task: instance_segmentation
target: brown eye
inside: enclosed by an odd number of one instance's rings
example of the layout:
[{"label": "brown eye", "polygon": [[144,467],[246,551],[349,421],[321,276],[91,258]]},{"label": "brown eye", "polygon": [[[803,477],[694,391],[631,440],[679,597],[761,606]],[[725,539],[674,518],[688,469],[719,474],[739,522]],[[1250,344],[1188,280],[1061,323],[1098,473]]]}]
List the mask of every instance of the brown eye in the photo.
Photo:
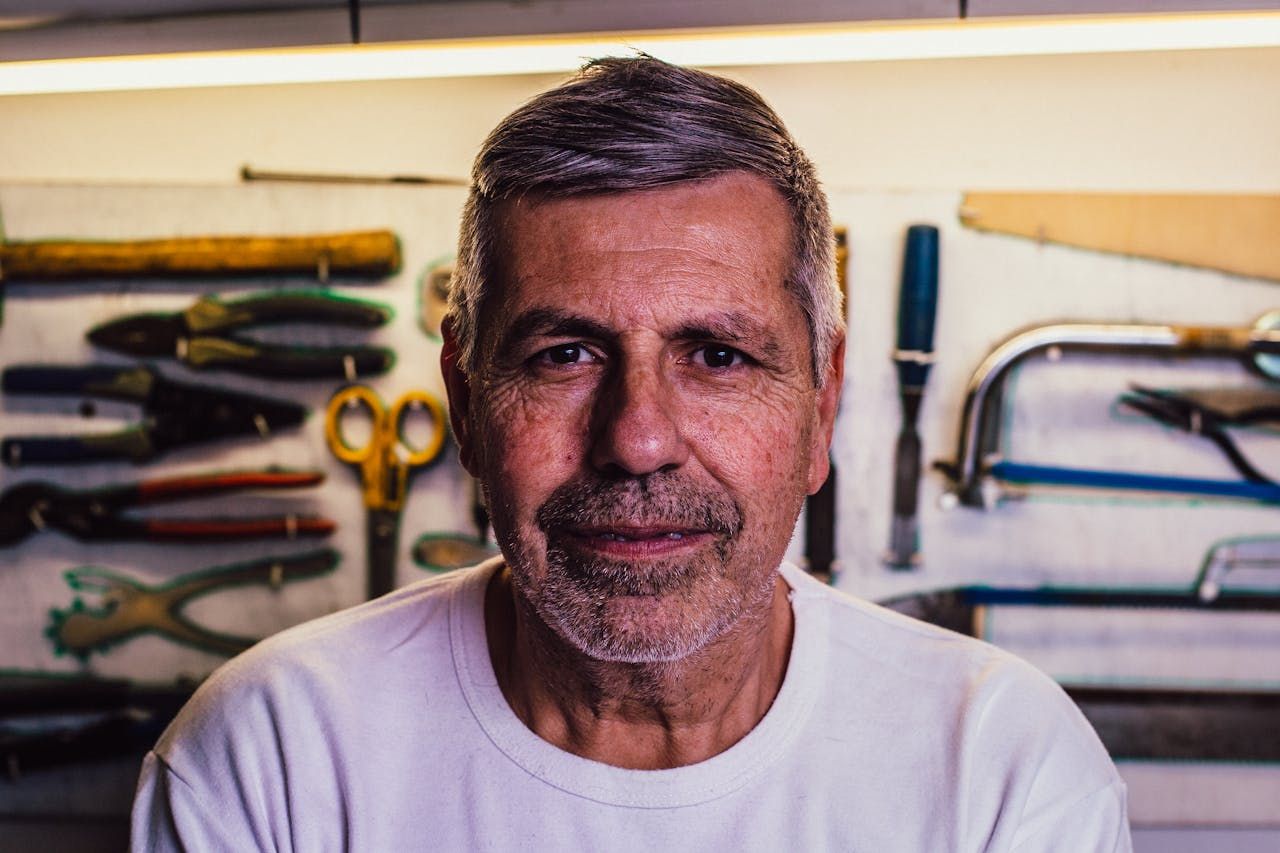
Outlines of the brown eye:
[{"label": "brown eye", "polygon": [[699,349],[695,357],[695,361],[700,361],[708,367],[715,369],[722,369],[736,366],[744,361],[742,353],[734,348],[725,346],[706,346]]},{"label": "brown eye", "polygon": [[578,343],[567,343],[550,347],[538,353],[537,360],[554,365],[571,365],[593,360],[591,354],[585,347]]},{"label": "brown eye", "polygon": [[580,354],[581,348],[576,345],[569,344],[555,347],[547,351],[549,360],[557,364],[569,364],[578,361]]}]

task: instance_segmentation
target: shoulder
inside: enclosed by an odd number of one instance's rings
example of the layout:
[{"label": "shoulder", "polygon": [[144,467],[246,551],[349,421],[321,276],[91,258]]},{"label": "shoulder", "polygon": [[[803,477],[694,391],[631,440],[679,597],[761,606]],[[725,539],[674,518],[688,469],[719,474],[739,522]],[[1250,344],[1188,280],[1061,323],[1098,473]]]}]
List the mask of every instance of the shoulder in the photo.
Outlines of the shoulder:
[{"label": "shoulder", "polygon": [[[201,686],[157,743],[156,753],[178,770],[188,761],[205,761],[206,742],[214,750],[243,739],[253,740],[244,746],[262,746],[261,739],[281,736],[281,722],[309,715],[314,719],[340,711],[342,703],[395,689],[401,679],[413,674],[452,671],[449,636],[451,611],[459,607],[460,592],[476,584],[483,585],[493,570],[490,563],[421,581],[375,600],[310,621],[269,637],[220,667]],[[459,614],[462,618],[479,617],[469,612]]]},{"label": "shoulder", "polygon": [[1124,787],[1109,756],[1077,706],[1048,675],[1014,655],[982,641],[933,626],[825,586],[793,569],[787,577],[799,621],[807,608],[823,614],[827,663],[824,717],[828,730],[857,726],[859,744],[891,744],[892,758],[884,773],[906,766],[916,780],[932,778],[947,790],[937,792],[940,802],[954,796],[957,824],[995,828],[1017,843],[1046,826],[1061,826],[1061,821],[1084,803],[1108,802],[1123,824]]},{"label": "shoulder", "polygon": [[962,683],[977,679],[987,679],[996,674],[1035,677],[1036,671],[1012,655],[980,640],[938,627],[827,586],[797,568],[784,564],[783,576],[792,589],[792,602],[798,618],[815,615],[822,624],[827,644],[837,661],[873,670],[878,677],[891,681],[902,679],[913,682]]},{"label": "shoulder", "polygon": [[783,574],[792,589],[793,606],[801,619],[805,610],[817,611],[833,666],[859,671],[865,678],[888,684],[900,683],[912,689],[930,688],[927,694],[941,697],[951,695],[966,702],[978,702],[1004,691],[1036,697],[1056,703],[1059,699],[1074,707],[1055,682],[1039,670],[1014,655],[981,640],[932,625],[822,584],[794,567],[787,567]]},{"label": "shoulder", "polygon": [[361,803],[375,796],[387,767],[399,760],[420,732],[421,722],[443,708],[458,715],[457,680],[450,643],[454,625],[482,618],[483,590],[495,564],[486,564],[411,585],[374,601],[303,624],[264,641],[224,665],[205,681],[163,735],[142,770],[135,809],[135,831],[157,849],[181,849],[195,839],[201,849],[265,849],[295,838],[302,850],[316,847],[303,841],[331,831],[335,818],[346,832],[352,811],[369,812]]}]

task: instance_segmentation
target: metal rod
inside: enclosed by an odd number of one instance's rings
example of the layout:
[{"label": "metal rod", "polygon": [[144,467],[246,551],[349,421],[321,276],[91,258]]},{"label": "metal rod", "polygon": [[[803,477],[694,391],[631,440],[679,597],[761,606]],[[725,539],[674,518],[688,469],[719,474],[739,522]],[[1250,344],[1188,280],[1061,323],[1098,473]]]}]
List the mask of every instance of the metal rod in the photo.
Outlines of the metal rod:
[{"label": "metal rod", "polygon": [[1271,503],[1280,503],[1280,485],[1239,480],[1221,480],[1121,471],[1101,470],[1030,464],[1003,460],[990,466],[987,473],[998,480],[1022,484],[1036,484],[1097,489],[1106,489],[1170,493],[1253,500]]}]

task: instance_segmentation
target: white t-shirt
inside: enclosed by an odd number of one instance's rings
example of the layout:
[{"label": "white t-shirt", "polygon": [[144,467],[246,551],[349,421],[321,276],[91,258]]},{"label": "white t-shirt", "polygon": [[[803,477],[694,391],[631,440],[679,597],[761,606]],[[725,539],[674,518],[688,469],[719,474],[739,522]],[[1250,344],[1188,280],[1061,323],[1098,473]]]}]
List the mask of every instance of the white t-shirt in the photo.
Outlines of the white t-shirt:
[{"label": "white t-shirt", "polygon": [[741,742],[700,764],[665,770],[625,770],[564,752],[527,729],[504,701],[490,662],[483,621],[483,598],[497,561],[406,587],[376,601],[308,623],[263,642],[214,673],[146,758],[133,813],[134,850],[460,851],[563,850],[1044,851],[1129,851],[1124,783],[1077,707],[1049,678],[1005,652],[842,595],[784,564],[795,618],[794,642],[783,686],[765,717]]}]

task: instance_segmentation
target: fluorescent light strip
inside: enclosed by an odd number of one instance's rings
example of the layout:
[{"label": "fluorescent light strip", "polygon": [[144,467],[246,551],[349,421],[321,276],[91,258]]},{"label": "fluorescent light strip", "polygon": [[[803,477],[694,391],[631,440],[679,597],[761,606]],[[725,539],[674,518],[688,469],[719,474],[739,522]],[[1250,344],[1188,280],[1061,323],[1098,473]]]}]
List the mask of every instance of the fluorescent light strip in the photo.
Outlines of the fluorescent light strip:
[{"label": "fluorescent light strip", "polygon": [[440,42],[0,63],[0,95],[430,78],[565,72],[579,67],[586,58],[642,50],[676,63],[699,66],[757,65],[1230,48],[1280,46],[1280,12],[1238,14],[974,21],[690,33],[642,33],[612,36]]}]

